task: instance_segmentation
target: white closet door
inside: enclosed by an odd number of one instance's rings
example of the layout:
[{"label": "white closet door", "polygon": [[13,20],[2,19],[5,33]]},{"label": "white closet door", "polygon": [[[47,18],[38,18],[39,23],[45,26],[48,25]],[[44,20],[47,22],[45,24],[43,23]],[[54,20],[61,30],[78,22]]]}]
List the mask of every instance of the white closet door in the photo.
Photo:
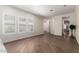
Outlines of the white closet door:
[{"label": "white closet door", "polygon": [[61,36],[62,34],[62,21],[61,17],[57,16],[58,17],[54,17],[53,20],[53,33],[54,35],[58,35]]}]

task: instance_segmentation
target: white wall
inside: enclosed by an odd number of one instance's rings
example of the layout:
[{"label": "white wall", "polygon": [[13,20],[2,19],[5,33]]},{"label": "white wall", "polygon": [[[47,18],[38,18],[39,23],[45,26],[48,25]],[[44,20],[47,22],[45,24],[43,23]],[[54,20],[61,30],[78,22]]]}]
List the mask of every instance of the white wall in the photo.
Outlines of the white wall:
[{"label": "white wall", "polygon": [[51,30],[50,28],[51,34],[52,34],[61,36],[62,30],[61,32],[62,28],[62,21],[60,16],[54,16],[56,17],[52,17],[52,19],[50,23],[52,24],[50,25],[51,27],[50,26]]},{"label": "white wall", "polygon": [[76,6],[76,39],[79,45],[79,6]]},{"label": "white wall", "polygon": [[7,51],[3,44],[2,40],[0,38],[0,53],[6,53]]},{"label": "white wall", "polygon": [[69,18],[70,24],[74,24],[75,26],[76,22],[75,19],[76,21],[75,12],[71,12],[73,13],[62,14],[62,15],[53,16],[51,20],[50,21],[50,28],[51,34],[57,35],[61,36],[62,34],[62,17],[65,16],[70,16],[70,20]]},{"label": "white wall", "polygon": [[[2,22],[0,18],[0,37],[1,37],[3,42],[7,42],[17,40],[23,38],[25,38],[37,35],[43,34],[43,21],[42,17],[39,17],[34,15],[27,12],[25,12],[21,10],[7,6],[0,6],[0,12],[1,14],[0,15],[2,15],[3,13],[7,13],[12,14],[18,16],[24,16],[28,19],[33,19],[34,25],[34,32],[32,33],[27,33],[29,32],[25,33],[17,33],[18,32],[16,28],[16,33],[17,34],[6,35],[2,35],[2,26],[1,28],[2,24],[1,22]],[[17,19],[16,18],[16,20],[17,20]],[[1,16],[0,16],[0,17],[1,17]]]}]

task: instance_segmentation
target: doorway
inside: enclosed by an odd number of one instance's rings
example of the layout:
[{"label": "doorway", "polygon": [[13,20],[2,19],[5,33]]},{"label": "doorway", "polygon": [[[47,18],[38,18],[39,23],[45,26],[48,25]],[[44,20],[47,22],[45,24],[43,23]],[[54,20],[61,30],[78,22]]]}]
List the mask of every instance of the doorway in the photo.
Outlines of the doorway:
[{"label": "doorway", "polygon": [[49,19],[44,19],[43,26],[44,31],[45,35],[46,33],[50,33],[50,30]]},{"label": "doorway", "polygon": [[71,18],[69,16],[67,17],[62,17],[62,36],[65,37],[69,37],[70,29],[69,31],[70,21],[67,19]]}]

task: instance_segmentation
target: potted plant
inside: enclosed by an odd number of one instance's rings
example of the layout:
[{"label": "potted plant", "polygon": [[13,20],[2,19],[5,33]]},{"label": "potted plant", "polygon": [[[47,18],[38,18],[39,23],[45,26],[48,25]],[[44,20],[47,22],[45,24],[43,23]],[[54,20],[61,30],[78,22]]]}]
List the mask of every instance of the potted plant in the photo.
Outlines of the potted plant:
[{"label": "potted plant", "polygon": [[73,32],[76,28],[76,26],[72,24],[70,26],[71,34],[71,38],[74,38]]}]

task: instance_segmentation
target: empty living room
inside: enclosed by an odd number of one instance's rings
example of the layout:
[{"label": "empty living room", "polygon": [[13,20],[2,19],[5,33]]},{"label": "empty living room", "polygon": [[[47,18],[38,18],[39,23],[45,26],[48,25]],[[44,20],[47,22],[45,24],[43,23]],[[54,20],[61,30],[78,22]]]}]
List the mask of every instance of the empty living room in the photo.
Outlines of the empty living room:
[{"label": "empty living room", "polygon": [[79,53],[79,5],[0,5],[0,53]]}]

